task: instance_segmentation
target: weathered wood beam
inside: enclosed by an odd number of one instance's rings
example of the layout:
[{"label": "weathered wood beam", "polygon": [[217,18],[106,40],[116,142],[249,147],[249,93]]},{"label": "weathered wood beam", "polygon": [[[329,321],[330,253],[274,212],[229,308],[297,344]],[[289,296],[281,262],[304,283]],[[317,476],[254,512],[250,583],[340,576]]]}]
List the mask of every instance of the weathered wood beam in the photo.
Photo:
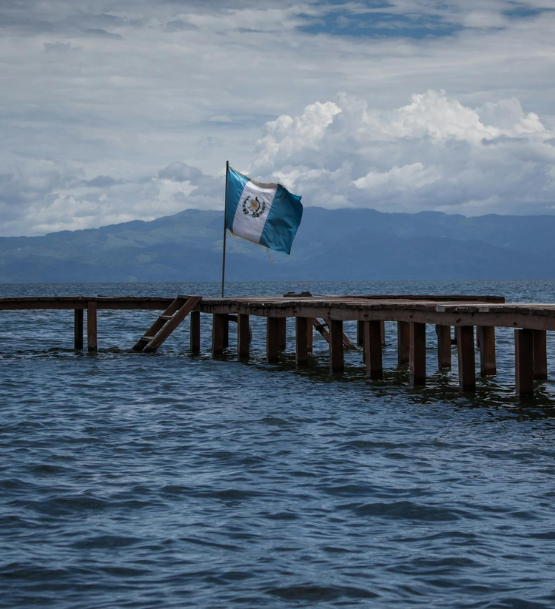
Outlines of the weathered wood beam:
[{"label": "weathered wood beam", "polygon": [[437,343],[438,365],[439,370],[447,370],[451,369],[452,364],[451,341],[451,330],[450,326],[440,325],[436,325]]},{"label": "weathered wood beam", "polygon": [[268,317],[267,320],[266,346],[267,360],[270,363],[277,363],[279,359],[280,331],[280,325],[278,317]]},{"label": "weathered wood beam", "polygon": [[409,364],[410,358],[410,323],[406,322],[397,322],[398,346],[398,367],[405,367]]},{"label": "weathered wood beam", "polygon": [[356,343],[358,347],[363,347],[364,345],[364,323],[366,322],[361,321],[357,321],[357,338]]},{"label": "weathered wood beam", "polygon": [[474,391],[476,387],[475,358],[474,331],[473,326],[457,327],[458,368],[459,376],[459,385],[462,391]]},{"label": "weathered wood beam", "polygon": [[399,321],[452,326],[452,327],[477,325],[548,330],[555,330],[555,309],[542,311],[525,308],[520,313],[517,306],[511,308],[515,310],[499,311],[478,310],[464,311],[459,310],[451,311],[446,306],[445,310],[434,310],[426,305],[419,305],[424,308],[411,308],[407,305],[390,306],[393,308],[366,308],[353,305],[338,306],[337,304],[317,306],[308,302],[268,307],[254,304],[244,304],[239,302],[229,305],[216,304],[207,307],[200,305],[202,312],[219,312],[236,313],[240,312],[263,317],[273,316],[278,317],[293,317],[298,316],[318,318],[327,318],[331,317],[345,321],[353,320],[366,321],[370,319],[376,319],[388,321]]},{"label": "weathered wood beam", "polygon": [[492,375],[496,375],[496,356],[495,333],[495,328],[492,326],[477,326],[478,343],[480,352],[480,373],[482,377]]},{"label": "weathered wood beam", "polygon": [[382,352],[382,341],[381,322],[372,320],[364,323],[364,356],[366,367],[366,374],[373,379],[381,379],[383,375]]},{"label": "weathered wood beam", "polygon": [[296,348],[296,363],[297,367],[302,367],[308,365],[308,330],[312,328],[312,324],[310,324],[308,319],[303,317],[295,317],[295,324]]},{"label": "weathered wood beam", "polygon": [[[175,298],[148,296],[99,296],[95,297],[83,296],[32,296],[30,297],[0,297],[0,310],[58,309],[74,309],[79,308],[86,309],[90,300],[96,301],[98,310],[110,309],[131,310],[154,310],[165,309]],[[330,300],[359,299],[362,303],[387,300],[400,301],[422,301],[439,302],[482,303],[500,304],[504,302],[504,298],[499,296],[453,295],[395,295],[360,295],[338,296],[319,296],[314,298],[318,300],[325,299]],[[240,301],[245,301],[245,298],[233,299],[213,299],[207,298],[204,306],[210,306],[215,303]],[[305,292],[287,296],[294,301],[296,297],[303,297],[307,301],[311,293]],[[266,297],[253,297],[254,300],[266,300]],[[213,313],[214,311],[202,308],[202,312]],[[179,295],[186,300],[189,295]]]},{"label": "weathered wood beam", "polygon": [[547,380],[548,376],[547,363],[547,339],[546,332],[541,330],[533,330],[534,356],[534,380]]},{"label": "weathered wood beam", "polygon": [[278,349],[282,352],[286,350],[287,346],[287,318],[283,317],[284,318],[277,318],[278,328],[278,335],[279,333],[278,342]]},{"label": "weathered wood beam", "polygon": [[84,343],[84,309],[74,309],[74,349],[78,350],[83,349]]},{"label": "weathered wood beam", "polygon": [[93,301],[89,301],[87,309],[87,347],[89,352],[97,351],[97,303]]},{"label": "weathered wood beam", "polygon": [[225,315],[222,319],[222,341],[223,349],[227,349],[229,346],[229,315]]},{"label": "weathered wood beam", "polygon": [[201,327],[200,312],[199,311],[192,311],[190,314],[190,349],[193,354],[199,354],[200,352]]},{"label": "weathered wood beam", "polygon": [[237,317],[237,351],[238,359],[245,360],[249,358],[250,354],[251,331],[250,326],[250,316],[243,314],[239,314]]},{"label": "weathered wood beam", "polygon": [[426,325],[421,323],[410,323],[410,378],[413,386],[420,386],[425,385],[426,381]]},{"label": "weathered wood beam", "polygon": [[224,336],[225,328],[227,324],[227,314],[213,314],[212,337],[212,356],[219,356],[223,354],[224,348]]},{"label": "weathered wood beam", "polygon": [[528,397],[533,396],[534,390],[534,345],[533,334],[531,330],[523,329],[515,330],[515,369],[516,393],[518,397]]},{"label": "weathered wood beam", "polygon": [[333,373],[341,373],[344,368],[343,337],[343,321],[341,320],[331,319],[329,323],[330,336],[329,347],[330,359],[329,357],[330,365],[330,371]]},{"label": "weathered wood beam", "polygon": [[314,352],[313,351],[313,340],[314,336],[313,332],[314,328],[314,322],[315,320],[311,318],[307,318],[307,351],[310,353]]}]

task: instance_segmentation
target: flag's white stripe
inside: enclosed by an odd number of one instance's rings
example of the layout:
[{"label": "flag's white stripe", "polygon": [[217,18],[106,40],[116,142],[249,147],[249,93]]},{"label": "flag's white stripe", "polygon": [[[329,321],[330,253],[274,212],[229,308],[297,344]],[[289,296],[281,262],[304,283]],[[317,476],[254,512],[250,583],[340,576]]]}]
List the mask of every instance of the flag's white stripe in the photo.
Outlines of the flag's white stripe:
[{"label": "flag's white stripe", "polygon": [[[232,232],[237,235],[246,239],[259,243],[262,232],[277,190],[277,185],[271,188],[263,188],[254,183],[249,181],[244,188],[238,203],[235,214],[232,228]],[[252,210],[250,204],[256,197],[264,210],[260,215],[253,217]]]}]

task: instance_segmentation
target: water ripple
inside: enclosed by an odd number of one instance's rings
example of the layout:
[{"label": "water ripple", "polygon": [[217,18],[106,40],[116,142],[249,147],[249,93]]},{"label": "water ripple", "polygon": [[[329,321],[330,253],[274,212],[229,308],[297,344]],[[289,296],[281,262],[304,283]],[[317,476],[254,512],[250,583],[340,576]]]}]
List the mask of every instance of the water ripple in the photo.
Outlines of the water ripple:
[{"label": "water ripple", "polygon": [[[498,377],[480,382],[476,395],[459,393],[456,374],[436,372],[432,335],[429,350],[429,383],[424,389],[408,389],[408,371],[396,369],[395,326],[388,326],[388,344],[383,352],[387,378],[377,384],[365,378],[359,352],[347,353],[346,375],[332,380],[327,371],[327,346],[317,337],[310,369],[297,373],[292,352],[294,325],[288,324],[289,353],[278,366],[267,366],[263,346],[264,322],[253,318],[254,355],[248,364],[236,362],[233,333],[229,352],[217,362],[210,357],[210,323],[202,319],[202,356],[187,353],[188,325],[181,328],[155,356],[130,353],[129,346],[152,321],[155,312],[99,312],[99,353],[72,352],[72,312],[0,312],[2,328],[0,394],[0,603],[7,608],[39,606],[66,609],[221,607],[331,607],[552,608],[555,604],[552,577],[554,538],[555,382],[540,384],[534,401],[525,407],[514,398],[512,332],[498,331]],[[4,293],[26,295],[29,290],[64,293],[170,294],[217,291],[217,286],[147,284],[107,286],[3,286]],[[492,285],[469,282],[439,286],[447,292],[498,292],[555,301],[555,283],[502,283]],[[313,292],[439,291],[438,284],[356,284],[313,286]],[[238,284],[233,288],[242,293],[290,291],[294,285]],[[555,354],[555,345],[549,336],[549,356]],[[345,324],[354,337],[354,324]]]}]

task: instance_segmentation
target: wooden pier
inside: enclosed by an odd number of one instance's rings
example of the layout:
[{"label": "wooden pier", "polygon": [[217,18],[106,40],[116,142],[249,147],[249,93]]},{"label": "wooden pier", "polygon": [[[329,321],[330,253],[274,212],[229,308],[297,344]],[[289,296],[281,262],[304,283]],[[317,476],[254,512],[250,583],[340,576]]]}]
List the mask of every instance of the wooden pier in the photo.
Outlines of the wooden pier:
[{"label": "wooden pier", "polygon": [[[268,362],[277,363],[286,346],[286,318],[295,318],[295,350],[297,367],[307,366],[313,346],[314,330],[318,331],[329,344],[329,370],[336,375],[343,371],[345,350],[360,348],[366,372],[371,379],[381,379],[383,374],[382,351],[385,340],[385,322],[396,322],[398,366],[409,367],[412,386],[423,386],[426,382],[426,325],[435,325],[437,340],[437,367],[443,371],[451,368],[452,342],[456,343],[459,385],[464,392],[476,389],[476,353],[479,353],[479,374],[484,377],[496,374],[495,327],[514,328],[515,364],[515,386],[518,397],[533,396],[535,382],[547,379],[547,331],[555,331],[555,304],[506,304],[503,297],[491,296],[381,295],[317,296],[304,292],[275,297],[209,298],[181,295],[175,298],[99,296],[95,297],[36,297],[0,298],[0,310],[66,309],[74,311],[74,349],[84,348],[84,314],[86,310],[87,350],[97,351],[97,315],[101,310],[162,310],[161,315],[132,348],[136,351],[155,351],[187,316],[190,320],[190,350],[199,354],[201,346],[201,313],[212,317],[212,355],[219,356],[228,348],[230,322],[235,322],[237,331],[237,357],[241,360],[248,360],[251,345],[250,316],[267,318],[266,355]],[[344,334],[345,321],[357,321],[356,345]],[[453,327],[456,339],[452,338]]]}]

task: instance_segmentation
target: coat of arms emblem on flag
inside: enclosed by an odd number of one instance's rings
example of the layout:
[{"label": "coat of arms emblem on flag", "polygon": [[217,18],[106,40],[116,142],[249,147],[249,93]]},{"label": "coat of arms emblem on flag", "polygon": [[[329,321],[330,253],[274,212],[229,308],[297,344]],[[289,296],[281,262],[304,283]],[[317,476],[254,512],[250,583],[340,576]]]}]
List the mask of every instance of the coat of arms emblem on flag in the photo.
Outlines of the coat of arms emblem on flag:
[{"label": "coat of arms emblem on flag", "polygon": [[228,167],[226,175],[225,226],[235,235],[275,250],[290,254],[292,244],[301,221],[303,210],[300,196],[292,194],[280,184],[272,183],[260,183]]}]

